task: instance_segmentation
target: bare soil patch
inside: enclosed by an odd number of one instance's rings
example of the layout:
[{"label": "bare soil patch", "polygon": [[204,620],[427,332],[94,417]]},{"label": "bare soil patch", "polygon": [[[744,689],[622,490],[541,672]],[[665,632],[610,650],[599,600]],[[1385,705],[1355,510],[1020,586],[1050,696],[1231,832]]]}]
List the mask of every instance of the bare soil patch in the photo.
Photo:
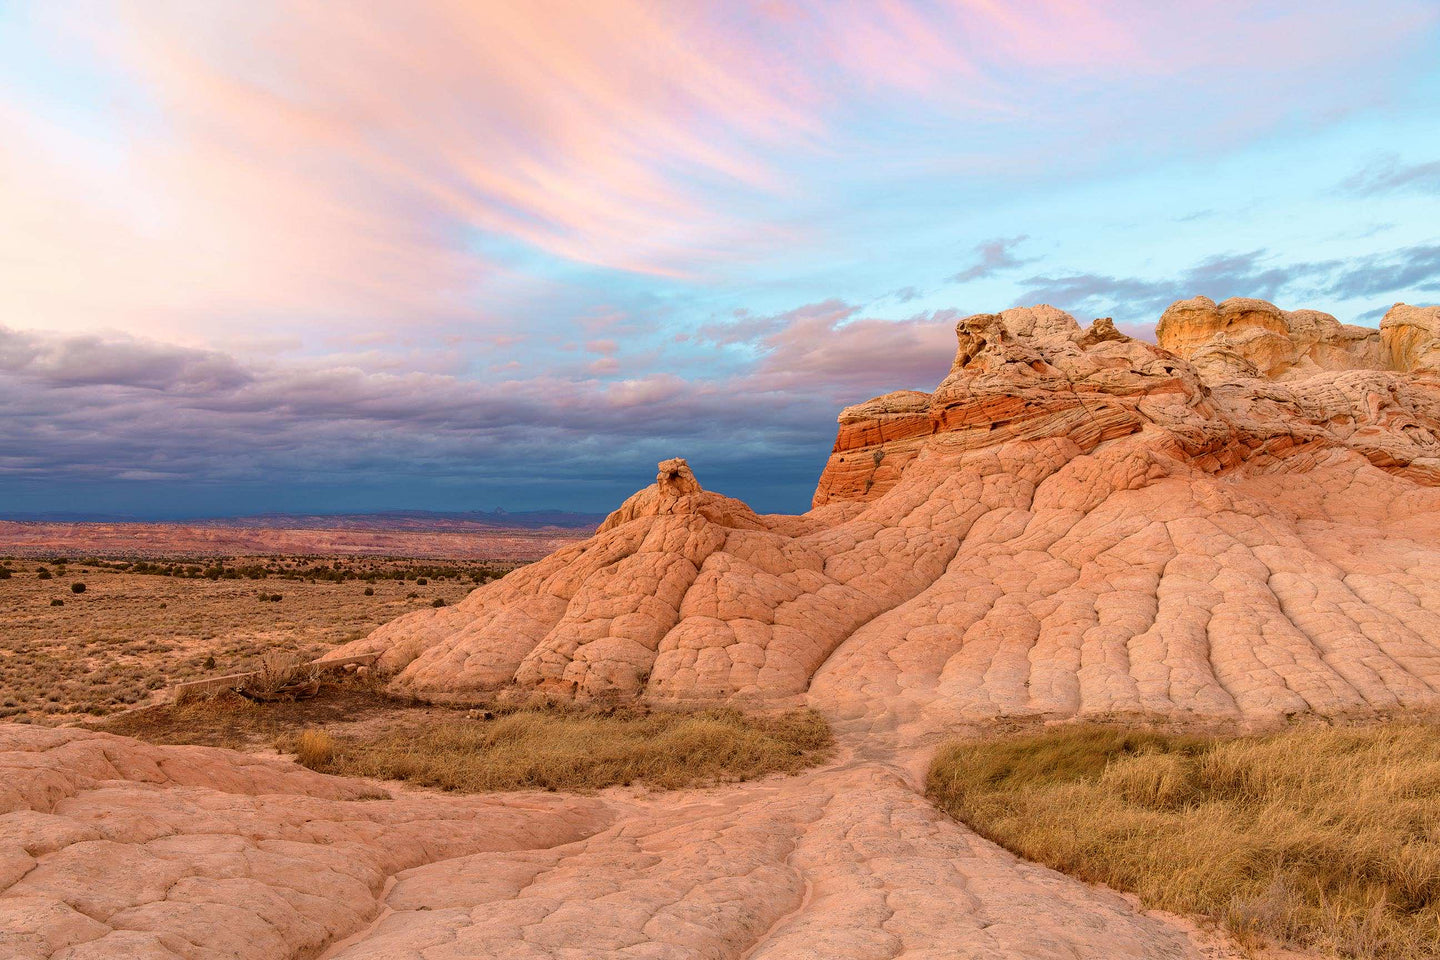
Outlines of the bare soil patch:
[{"label": "bare soil patch", "polygon": [[1309,724],[1262,735],[1241,736],[1095,725],[1070,725],[994,739],[957,741],[939,751],[930,770],[927,793],[940,807],[1016,853],[1078,877],[1136,894],[1148,906],[1218,921],[1245,944],[1275,943],[1345,956],[1399,960],[1440,957],[1440,726],[1428,719],[1336,727]]},{"label": "bare soil patch", "polygon": [[[510,527],[450,521],[436,517],[405,520],[360,516],[345,518],[290,518],[285,526],[219,521],[204,523],[82,522],[17,522],[0,520],[0,554],[39,558],[61,555],[143,558],[310,555],[485,559],[496,557],[535,560],[591,534],[593,527]],[[297,527],[292,523],[309,519],[314,523]]]},{"label": "bare soil patch", "polygon": [[468,711],[436,706],[388,694],[377,678],[352,678],[342,682],[325,682],[316,696],[301,700],[258,702],[235,693],[197,698],[178,704],[166,702],[82,723],[85,727],[160,744],[217,746],[254,752],[274,749],[279,740],[311,727],[324,726],[367,736],[396,724],[419,726],[465,716]]}]

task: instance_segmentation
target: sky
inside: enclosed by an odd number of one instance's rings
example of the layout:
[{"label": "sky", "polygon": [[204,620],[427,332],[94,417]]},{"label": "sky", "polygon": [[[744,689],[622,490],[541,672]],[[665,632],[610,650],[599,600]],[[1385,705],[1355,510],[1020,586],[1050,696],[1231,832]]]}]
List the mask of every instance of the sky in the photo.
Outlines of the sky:
[{"label": "sky", "polygon": [[606,511],[653,479],[656,460],[686,456],[703,484],[770,512],[806,510],[842,407],[897,388],[932,389],[949,369],[958,317],[1043,302],[1147,336],[1167,303],[1189,296],[1255,296],[1373,326],[1393,302],[1440,303],[1440,4],[1430,0],[934,0],[696,0],[374,0],[353,4],[299,0],[0,0],[0,514],[67,512],[158,518],[393,509]]}]

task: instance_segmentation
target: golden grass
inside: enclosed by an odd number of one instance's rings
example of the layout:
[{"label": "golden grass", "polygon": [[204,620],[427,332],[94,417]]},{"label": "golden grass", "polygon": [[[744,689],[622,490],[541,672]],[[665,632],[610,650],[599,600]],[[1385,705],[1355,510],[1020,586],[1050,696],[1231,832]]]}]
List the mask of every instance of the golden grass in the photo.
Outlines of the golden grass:
[{"label": "golden grass", "polygon": [[539,708],[517,710],[487,719],[460,719],[358,735],[312,730],[280,740],[279,747],[297,753],[300,762],[320,772],[406,781],[461,792],[531,789],[584,791],[637,782],[661,790],[745,780],[773,773],[792,773],[823,760],[830,752],[830,734],[822,717],[810,710],[768,716],[750,715],[731,709],[690,712]]},{"label": "golden grass", "polygon": [[306,729],[295,738],[294,750],[298,761],[306,766],[314,768],[330,764],[335,757],[336,745],[333,737],[324,730]]},{"label": "golden grass", "polygon": [[1091,726],[1061,728],[988,742],[956,741],[938,752],[930,771],[927,793],[940,807],[1017,854],[1085,879],[1133,892],[1149,906],[1217,919],[1246,944],[1274,941],[1346,956],[1400,960],[1440,957],[1440,725],[1415,721],[1346,728],[1300,727],[1265,736],[1229,737],[1171,734]]}]

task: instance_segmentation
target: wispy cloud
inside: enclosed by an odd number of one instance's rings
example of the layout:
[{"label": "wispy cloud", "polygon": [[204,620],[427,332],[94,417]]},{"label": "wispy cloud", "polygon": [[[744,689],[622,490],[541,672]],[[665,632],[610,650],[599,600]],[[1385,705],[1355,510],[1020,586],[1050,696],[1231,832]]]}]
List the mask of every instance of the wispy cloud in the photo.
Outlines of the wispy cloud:
[{"label": "wispy cloud", "polygon": [[[824,245],[807,214],[826,199],[813,170],[859,193],[883,186],[905,164],[999,175],[1014,166],[1065,171],[1108,150],[1185,151],[1209,132],[1228,135],[1369,100],[1380,77],[1334,79],[1334,60],[1407,49],[1434,28],[1440,13],[1426,0],[1385,0],[1385,15],[1334,0],[1255,5],[1234,0],[1187,6],[1120,0],[1102,2],[946,0],[667,4],[650,0],[324,3],[315,1],[34,4],[0,74],[0,306],[9,323],[78,330],[98,325],[153,332],[309,323],[339,326],[469,319],[480,294],[525,279],[544,284],[565,265],[692,280]],[[23,57],[59,48],[78,82],[24,84]],[[956,275],[973,279],[1016,265],[1002,245]],[[1137,110],[1188,118],[1183,137],[1164,123],[1135,123]],[[1124,129],[1126,140],[1095,133]]]},{"label": "wispy cloud", "polygon": [[1440,293],[1440,245],[1410,247],[1387,254],[1369,256],[1347,263],[1329,275],[1329,281],[1323,288],[1329,295],[1345,298],[1387,296],[1410,290]]},{"label": "wispy cloud", "polygon": [[[522,495],[552,481],[601,510],[663,455],[686,454],[719,472],[709,483],[747,496],[768,489],[781,507],[805,503],[839,407],[894,388],[933,386],[952,359],[954,311],[934,310],[938,277],[1001,293],[967,305],[993,310],[1008,294],[1143,325],[1182,295],[1258,295],[1323,306],[1435,289],[1437,252],[1404,223],[1390,252],[1359,246],[1361,238],[1312,240],[1320,200],[1348,208],[1334,181],[1347,165],[1311,173],[1305,194],[1237,232],[1250,171],[1212,184],[1209,164],[1190,164],[1189,191],[1122,194],[1140,167],[1223,159],[1226,150],[1268,151],[1298,131],[1334,131],[1353,110],[1391,108],[1414,90],[1415,69],[1432,71],[1440,8],[1430,0],[1292,0],[1159,4],[1145,0],[767,0],[751,3],[638,0],[385,0],[349,5],[310,0],[89,0],[76,4],[19,0],[0,38],[0,382],[0,483],[149,480],[157,484],[284,482],[490,485]],[[1344,189],[1367,197],[1406,190],[1424,204],[1434,192],[1434,165],[1392,159],[1355,174]],[[1185,240],[1156,253],[1114,223],[1166,223]],[[1157,273],[1151,255],[1187,268]],[[1366,71],[1336,71],[1335,62],[1367,62]]]},{"label": "wispy cloud", "polygon": [[1013,237],[992,239],[977,245],[974,250],[976,258],[974,263],[947,278],[949,283],[963,283],[994,276],[1002,272],[1016,269],[1026,264],[1034,262],[1034,258],[1022,259],[1014,256],[1014,249],[1029,238],[1025,234]]},{"label": "wispy cloud", "polygon": [[1285,268],[1265,265],[1266,250],[1210,257],[1175,276],[1155,279],[1088,273],[1038,275],[1026,278],[1018,303],[1046,302],[1079,314],[1098,310],[1112,313],[1143,330],[1145,324],[1153,324],[1165,307],[1177,300],[1201,294],[1220,300],[1230,296],[1250,296],[1272,300],[1297,279],[1314,277],[1317,267],[1310,263]]},{"label": "wispy cloud", "polygon": [[1440,196],[1440,160],[1403,165],[1393,154],[1374,163],[1346,178],[1340,185],[1340,191],[1351,196],[1368,197],[1393,193],[1420,193]]}]

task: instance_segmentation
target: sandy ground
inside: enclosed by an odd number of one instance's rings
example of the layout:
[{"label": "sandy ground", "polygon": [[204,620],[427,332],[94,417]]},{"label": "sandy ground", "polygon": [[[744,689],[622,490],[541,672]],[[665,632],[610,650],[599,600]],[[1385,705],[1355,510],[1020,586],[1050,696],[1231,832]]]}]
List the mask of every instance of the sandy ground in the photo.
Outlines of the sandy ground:
[{"label": "sandy ground", "polygon": [[[356,580],[339,583],[270,578],[260,581],[171,577],[102,571],[71,563],[63,576],[39,580],[36,561],[11,561],[12,577],[0,580],[0,718],[53,724],[75,719],[80,715],[98,716],[152,700],[176,682],[248,669],[269,649],[317,655],[405,612],[430,606],[438,598],[454,604],[476,586],[471,580],[429,580],[427,584],[379,578],[372,584]],[[279,602],[258,601],[261,594],[282,596]],[[87,585],[83,595],[70,590],[77,581]]]}]

